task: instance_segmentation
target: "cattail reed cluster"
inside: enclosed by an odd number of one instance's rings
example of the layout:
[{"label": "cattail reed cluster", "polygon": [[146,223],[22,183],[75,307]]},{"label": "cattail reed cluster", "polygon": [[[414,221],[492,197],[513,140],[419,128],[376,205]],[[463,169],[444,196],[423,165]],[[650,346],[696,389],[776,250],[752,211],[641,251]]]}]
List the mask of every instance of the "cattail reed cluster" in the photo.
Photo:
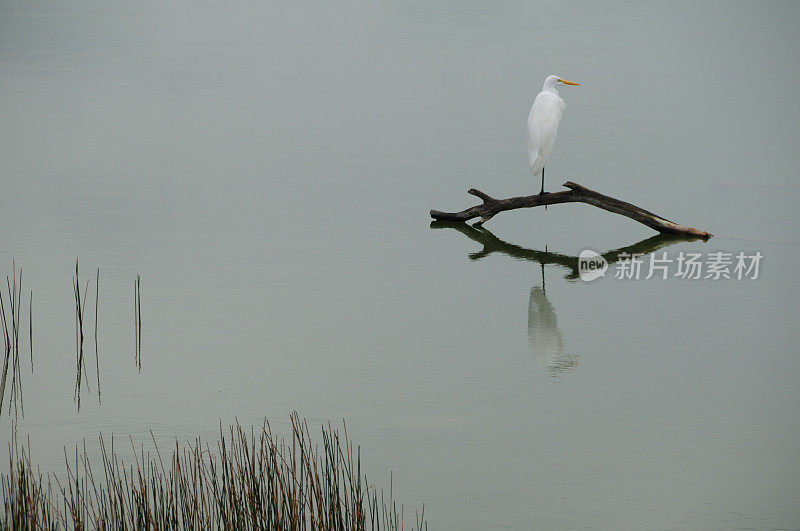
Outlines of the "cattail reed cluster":
[{"label": "cattail reed cluster", "polygon": [[307,424],[294,413],[291,417],[292,433],[290,441],[274,436],[268,423],[247,432],[237,423],[224,433],[221,426],[219,439],[214,450],[200,440],[181,446],[177,441],[170,455],[162,455],[153,437],[153,451],[137,450],[130,441],[134,457],[126,464],[118,455],[113,437],[109,445],[101,435],[99,442],[100,454],[93,462],[85,447],[67,458],[66,474],[59,476],[40,473],[30,462],[30,448],[13,441],[10,445],[9,473],[0,477],[3,505],[2,526],[9,529],[173,529],[374,530],[427,529],[423,511],[405,523],[403,507],[399,508],[391,493],[386,497],[369,484],[361,469],[360,448],[354,448],[345,428],[343,437],[329,425],[322,428],[322,448],[312,442]]}]

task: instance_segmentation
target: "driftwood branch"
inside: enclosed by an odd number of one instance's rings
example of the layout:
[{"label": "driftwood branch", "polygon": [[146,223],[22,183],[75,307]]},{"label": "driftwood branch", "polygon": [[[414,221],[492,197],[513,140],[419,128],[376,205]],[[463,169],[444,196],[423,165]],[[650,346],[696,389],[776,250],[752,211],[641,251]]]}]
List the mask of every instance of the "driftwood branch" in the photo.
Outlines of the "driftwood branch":
[{"label": "driftwood branch", "polygon": [[483,203],[456,213],[450,213],[434,210],[430,211],[431,218],[441,221],[464,222],[477,217],[481,218],[476,224],[480,226],[499,212],[510,210],[563,203],[576,202],[586,203],[608,211],[628,217],[661,233],[691,236],[707,239],[713,234],[693,228],[683,226],[629,203],[599,193],[576,183],[569,181],[562,185],[570,190],[539,195],[522,196],[505,199],[496,199],[476,189],[470,189],[468,193],[482,199]]}]

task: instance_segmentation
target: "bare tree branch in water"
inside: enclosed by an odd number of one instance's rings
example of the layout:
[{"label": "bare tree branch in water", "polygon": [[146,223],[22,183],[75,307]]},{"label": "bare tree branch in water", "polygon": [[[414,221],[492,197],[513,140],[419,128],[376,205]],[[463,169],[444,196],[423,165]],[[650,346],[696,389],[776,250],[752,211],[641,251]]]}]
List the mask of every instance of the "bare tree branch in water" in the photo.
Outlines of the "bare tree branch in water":
[{"label": "bare tree branch in water", "polygon": [[628,217],[663,234],[672,234],[697,237],[705,239],[711,238],[712,234],[693,228],[680,225],[639,207],[612,197],[604,195],[576,183],[569,181],[562,185],[571,190],[565,191],[500,199],[496,199],[476,189],[470,189],[468,193],[482,199],[483,203],[455,213],[450,213],[434,210],[430,210],[431,217],[439,221],[465,222],[477,217],[481,218],[476,225],[481,225],[500,212],[517,209],[573,202],[580,202],[592,205],[605,210]]}]

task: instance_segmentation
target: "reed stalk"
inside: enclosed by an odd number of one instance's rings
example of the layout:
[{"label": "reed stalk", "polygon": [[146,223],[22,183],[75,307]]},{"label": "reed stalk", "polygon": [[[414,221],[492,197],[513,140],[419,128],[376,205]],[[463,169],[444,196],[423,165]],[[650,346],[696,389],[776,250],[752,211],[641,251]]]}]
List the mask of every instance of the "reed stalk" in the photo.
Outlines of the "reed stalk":
[{"label": "reed stalk", "polygon": [[[22,269],[19,270],[19,276],[17,276],[16,263],[12,259],[12,277],[6,276],[7,301],[0,288],[0,329],[2,329],[2,352],[3,368],[0,377],[0,416],[2,413],[9,372],[11,368],[11,386],[8,407],[9,415],[13,409],[15,416],[24,415],[24,407],[20,363],[20,336],[22,332],[21,319],[22,297]],[[32,328],[30,334],[32,342]]]}]

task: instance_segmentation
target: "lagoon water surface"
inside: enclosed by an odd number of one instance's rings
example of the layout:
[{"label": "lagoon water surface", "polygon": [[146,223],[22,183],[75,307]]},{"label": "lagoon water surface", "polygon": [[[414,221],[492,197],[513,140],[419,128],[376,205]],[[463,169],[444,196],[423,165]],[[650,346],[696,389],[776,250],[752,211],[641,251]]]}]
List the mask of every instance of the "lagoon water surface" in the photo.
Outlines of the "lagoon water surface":
[{"label": "lagoon water surface", "polygon": [[[139,441],[214,438],[221,423],[259,424],[267,417],[279,433],[295,410],[313,426],[345,419],[371,479],[386,488],[392,471],[394,497],[411,509],[424,505],[431,529],[677,528],[797,528],[800,523],[800,335],[798,204],[800,199],[799,4],[790,2],[507,2],[495,5],[473,2],[161,2],[95,3],[69,0],[61,2],[2,1],[0,12],[0,258],[10,276],[13,258],[24,273],[24,302],[33,290],[33,373],[22,341],[24,417],[3,404],[0,429],[30,438],[34,461],[44,470],[63,470],[64,449],[104,432]],[[647,242],[651,229],[587,205],[570,204],[502,213],[487,223],[486,230],[430,225],[429,209],[458,211],[474,203],[471,186],[500,198],[539,192],[527,166],[525,122],[531,102],[549,72],[582,84],[561,89],[567,105],[546,176],[549,191],[568,179],[716,235],[710,241]],[[756,279],[618,279],[578,280],[559,258],[632,247],[651,253],[762,253]],[[77,257],[83,283],[100,270],[98,333],[101,400],[90,367],[78,411],[75,401],[75,332],[72,277]],[[141,371],[135,356],[134,279],[141,274]]]}]

